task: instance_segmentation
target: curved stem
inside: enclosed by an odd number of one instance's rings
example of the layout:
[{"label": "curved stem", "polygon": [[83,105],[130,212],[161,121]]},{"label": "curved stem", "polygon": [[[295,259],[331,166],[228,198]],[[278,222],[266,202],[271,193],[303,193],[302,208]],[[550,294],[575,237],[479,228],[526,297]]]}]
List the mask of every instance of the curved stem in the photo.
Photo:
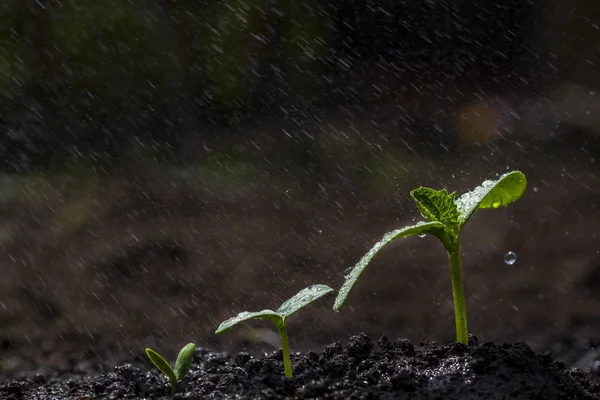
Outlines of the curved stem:
[{"label": "curved stem", "polygon": [[447,249],[449,254],[454,305],[456,328],[457,342],[468,344],[468,335],[466,311],[464,292],[462,277],[460,251],[460,243],[457,239],[451,249]]},{"label": "curved stem", "polygon": [[292,378],[292,373],[290,357],[288,341],[285,322],[284,320],[280,325],[278,323],[278,330],[281,340],[285,376],[288,378]]}]

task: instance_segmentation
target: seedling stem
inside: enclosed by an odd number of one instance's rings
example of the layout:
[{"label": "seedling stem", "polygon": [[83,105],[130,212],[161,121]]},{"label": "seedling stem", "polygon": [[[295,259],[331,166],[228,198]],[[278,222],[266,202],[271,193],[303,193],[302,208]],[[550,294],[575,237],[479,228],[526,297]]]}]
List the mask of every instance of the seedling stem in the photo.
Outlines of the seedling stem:
[{"label": "seedling stem", "polygon": [[468,334],[466,310],[464,291],[464,287],[462,279],[461,261],[460,252],[460,242],[458,239],[453,249],[448,249],[450,264],[453,297],[455,313],[456,333],[457,341],[466,344],[468,343]]},{"label": "seedling stem", "polygon": [[282,350],[283,354],[284,372],[287,378],[292,378],[292,373],[290,357],[288,339],[286,325],[284,321],[282,324],[278,326],[278,332],[281,339]]}]

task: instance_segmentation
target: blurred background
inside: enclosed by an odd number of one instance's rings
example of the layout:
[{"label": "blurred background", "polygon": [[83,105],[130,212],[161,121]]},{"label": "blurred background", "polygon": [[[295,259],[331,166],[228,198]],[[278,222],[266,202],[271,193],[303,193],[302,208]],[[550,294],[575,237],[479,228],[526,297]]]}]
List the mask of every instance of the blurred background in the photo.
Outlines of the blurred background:
[{"label": "blurred background", "polygon": [[[271,325],[257,322],[218,337],[213,332],[221,321],[245,310],[273,309],[308,284],[323,283],[339,288],[344,274],[383,233],[421,219],[407,193],[421,184],[462,193],[509,170],[520,169],[528,176],[529,186],[523,198],[506,209],[479,212],[463,232],[463,265],[470,331],[483,340],[508,341],[525,340],[539,351],[551,350],[569,363],[594,362],[600,324],[599,182],[600,138],[600,3],[595,0],[464,1],[258,0],[5,0],[0,3],[0,376],[40,368],[88,367],[137,359],[147,345],[171,356],[189,340],[220,351],[268,351],[279,345]],[[288,322],[292,351],[319,350],[326,344],[365,331],[371,336],[449,342],[455,337],[448,263],[441,245],[433,238],[409,238],[388,246],[366,271],[341,314],[331,312],[332,296],[298,313]]]}]

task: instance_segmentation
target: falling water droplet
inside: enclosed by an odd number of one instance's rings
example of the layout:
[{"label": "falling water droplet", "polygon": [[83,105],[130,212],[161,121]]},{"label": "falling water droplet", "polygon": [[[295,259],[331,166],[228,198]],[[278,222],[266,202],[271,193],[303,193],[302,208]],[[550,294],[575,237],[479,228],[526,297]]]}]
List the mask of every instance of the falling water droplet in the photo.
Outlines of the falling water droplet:
[{"label": "falling water droplet", "polygon": [[510,251],[506,253],[504,259],[505,264],[510,265],[516,264],[515,263],[517,258],[516,253]]},{"label": "falling water droplet", "polygon": [[350,274],[353,268],[354,267],[350,267],[346,269],[345,269],[343,273],[344,278],[347,279]]}]

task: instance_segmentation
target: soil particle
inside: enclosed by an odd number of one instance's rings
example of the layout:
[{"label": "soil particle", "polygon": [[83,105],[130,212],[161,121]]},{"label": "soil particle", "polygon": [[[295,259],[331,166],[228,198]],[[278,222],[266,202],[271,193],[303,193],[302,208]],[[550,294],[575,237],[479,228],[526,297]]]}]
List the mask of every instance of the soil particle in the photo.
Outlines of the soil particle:
[{"label": "soil particle", "polygon": [[[563,399],[600,400],[600,385],[590,380],[589,374],[576,369],[567,369],[563,363],[554,361],[550,353],[537,354],[524,342],[509,344],[480,343],[472,336],[468,346],[462,344],[440,345],[433,342],[423,342],[417,347],[404,338],[392,342],[383,336],[374,344],[365,333],[350,338],[346,347],[337,342],[327,345],[323,351],[292,355],[293,379],[283,378],[282,352],[278,350],[257,359],[246,352],[232,356],[198,348],[191,371],[178,385],[178,391],[174,399],[364,399],[487,399]],[[37,399],[168,399],[168,386],[167,379],[152,369],[148,372],[131,364],[116,366],[112,372],[101,374],[86,374],[74,370],[34,375],[16,380],[9,380],[0,384],[0,398],[14,400]]]}]

